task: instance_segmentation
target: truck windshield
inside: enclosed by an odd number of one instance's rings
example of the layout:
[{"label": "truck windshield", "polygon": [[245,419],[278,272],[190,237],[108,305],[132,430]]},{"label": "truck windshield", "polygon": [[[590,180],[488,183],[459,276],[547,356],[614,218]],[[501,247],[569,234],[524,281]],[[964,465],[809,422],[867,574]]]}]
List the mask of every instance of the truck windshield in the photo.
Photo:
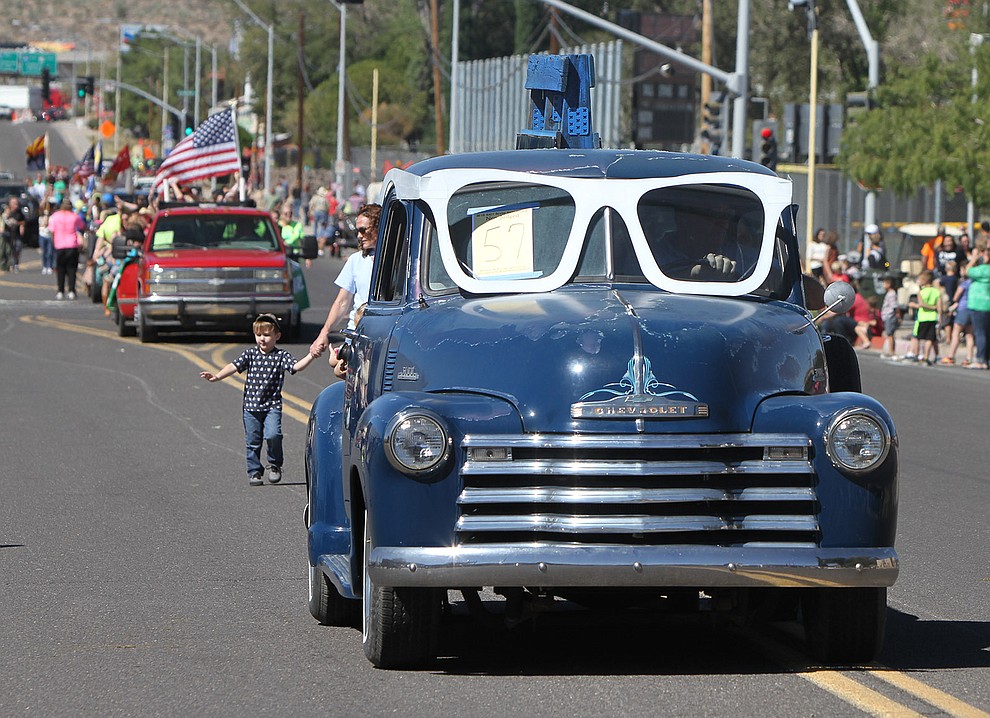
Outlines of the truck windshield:
[{"label": "truck windshield", "polygon": [[[694,293],[779,294],[783,254],[776,237],[765,234],[770,224],[764,202],[753,191],[739,186],[716,184],[686,184],[647,189],[620,209],[604,205],[591,217],[583,231],[577,267],[570,281],[617,281],[655,284],[661,288]],[[478,287],[499,286],[505,291],[526,291],[525,286],[558,272],[575,241],[580,203],[563,188],[536,183],[492,182],[468,184],[452,194],[445,211],[453,257],[444,256],[442,236],[433,227],[427,250],[427,281],[429,290],[443,292],[463,285],[457,274],[461,273]],[[762,282],[751,281],[762,257],[769,270],[761,269]],[[718,286],[732,286],[730,292],[718,292]],[[733,290],[748,281],[746,292]]]},{"label": "truck windshield", "polygon": [[278,250],[279,246],[270,221],[263,217],[210,215],[177,215],[162,217],[156,223],[152,240],[152,250],[207,248],[212,249],[258,249],[268,251]]}]

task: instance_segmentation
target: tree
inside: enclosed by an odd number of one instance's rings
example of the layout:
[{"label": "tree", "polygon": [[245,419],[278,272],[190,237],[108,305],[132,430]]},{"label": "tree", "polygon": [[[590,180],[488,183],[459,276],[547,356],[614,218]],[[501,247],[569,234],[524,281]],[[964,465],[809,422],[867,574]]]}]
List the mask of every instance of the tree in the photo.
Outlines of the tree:
[{"label": "tree", "polygon": [[[918,67],[901,69],[877,90],[877,107],[864,114],[856,125],[846,130],[838,163],[844,172],[867,187],[884,187],[904,195],[942,179],[949,187],[960,187],[977,206],[990,205],[990,178],[985,168],[990,165],[990,111],[986,108],[990,95],[990,48],[979,48],[973,54],[965,44],[957,43],[955,54],[947,59],[942,52],[927,54]],[[979,79],[975,87],[971,84],[974,62]]]}]

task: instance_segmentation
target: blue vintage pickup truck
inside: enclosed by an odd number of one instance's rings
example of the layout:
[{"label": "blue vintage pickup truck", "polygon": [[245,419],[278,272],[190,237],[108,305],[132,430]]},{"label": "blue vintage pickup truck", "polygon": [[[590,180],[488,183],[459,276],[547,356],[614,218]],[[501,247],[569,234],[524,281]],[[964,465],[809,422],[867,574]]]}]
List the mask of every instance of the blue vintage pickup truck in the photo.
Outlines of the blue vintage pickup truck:
[{"label": "blue vintage pickup truck", "polygon": [[896,580],[897,436],[891,417],[877,401],[861,392],[857,360],[847,341],[823,334],[814,321],[800,262],[790,182],[758,164],[717,156],[593,148],[524,149],[433,158],[387,174],[370,300],[350,340],[347,379],[325,388],[311,408],[306,455],[310,611],[322,624],[361,625],[365,656],[378,667],[411,667],[434,659],[448,591],[461,590],[468,606],[485,608],[477,591],[490,588],[503,597],[508,615],[524,618],[529,602],[644,607],[672,611],[712,608],[745,617],[800,616],[811,653],[826,662],[869,661],[883,646],[887,588]]}]

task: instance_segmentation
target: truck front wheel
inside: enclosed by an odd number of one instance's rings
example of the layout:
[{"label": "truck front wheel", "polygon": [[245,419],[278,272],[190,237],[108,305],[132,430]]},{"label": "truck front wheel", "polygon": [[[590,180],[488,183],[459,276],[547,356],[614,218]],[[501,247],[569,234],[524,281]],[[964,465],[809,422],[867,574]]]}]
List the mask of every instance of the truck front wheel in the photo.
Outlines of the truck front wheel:
[{"label": "truck front wheel", "polygon": [[138,328],[137,332],[139,337],[140,342],[145,343],[153,342],[157,340],[157,330],[152,327],[146,320],[144,314],[140,312],[138,319]]},{"label": "truck front wheel", "polygon": [[118,307],[114,311],[114,315],[117,325],[118,336],[124,337],[129,336],[133,336],[136,332],[135,328],[131,325],[128,322]]},{"label": "truck front wheel", "polygon": [[836,664],[866,663],[874,659],[879,653],[883,645],[887,607],[886,602],[886,588],[823,588],[806,590],[802,597],[801,606],[806,642],[812,656],[823,663]]},{"label": "truck front wheel", "polygon": [[364,513],[364,553],[362,603],[362,639],[365,655],[372,664],[380,668],[414,668],[434,660],[436,656],[442,600],[442,591],[430,588],[391,588],[376,586],[370,578],[369,567],[371,544],[368,512]]},{"label": "truck front wheel", "polygon": [[357,625],[358,609],[359,605],[357,601],[342,597],[319,568],[309,565],[309,608],[311,615],[324,625],[343,627],[353,627]]}]

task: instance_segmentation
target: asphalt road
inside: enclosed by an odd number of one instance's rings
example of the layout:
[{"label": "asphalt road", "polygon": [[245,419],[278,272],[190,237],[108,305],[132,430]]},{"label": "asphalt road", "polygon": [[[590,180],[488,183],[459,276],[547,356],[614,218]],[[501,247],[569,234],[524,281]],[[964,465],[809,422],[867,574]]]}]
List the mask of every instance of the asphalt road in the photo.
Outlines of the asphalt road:
[{"label": "asphalt road", "polygon": [[[921,715],[986,716],[990,710],[990,483],[987,444],[990,373],[891,364],[863,356],[864,385],[890,408],[899,428],[901,448],[900,580],[890,592],[887,645],[875,666],[827,671],[808,662],[787,627],[763,632],[701,620],[689,623],[645,622],[634,617],[561,617],[512,634],[455,621],[443,642],[443,657],[430,671],[378,672],[364,658],[357,630],[321,627],[308,615],[302,465],[308,404],[331,379],[323,361],[286,380],[286,477],[279,486],[248,487],[243,465],[240,386],[231,380],[211,385],[197,378],[200,370],[230,361],[250,340],[245,336],[174,337],[154,346],[119,338],[99,307],[86,301],[56,302],[53,277],[40,276],[37,252],[28,249],[21,274],[0,276],[0,414],[3,422],[0,518],[0,715],[142,716],[146,715],[521,716],[794,716]],[[282,345],[301,357],[330,305],[338,261],[323,258],[307,274],[315,307],[304,314],[303,339]]]}]

